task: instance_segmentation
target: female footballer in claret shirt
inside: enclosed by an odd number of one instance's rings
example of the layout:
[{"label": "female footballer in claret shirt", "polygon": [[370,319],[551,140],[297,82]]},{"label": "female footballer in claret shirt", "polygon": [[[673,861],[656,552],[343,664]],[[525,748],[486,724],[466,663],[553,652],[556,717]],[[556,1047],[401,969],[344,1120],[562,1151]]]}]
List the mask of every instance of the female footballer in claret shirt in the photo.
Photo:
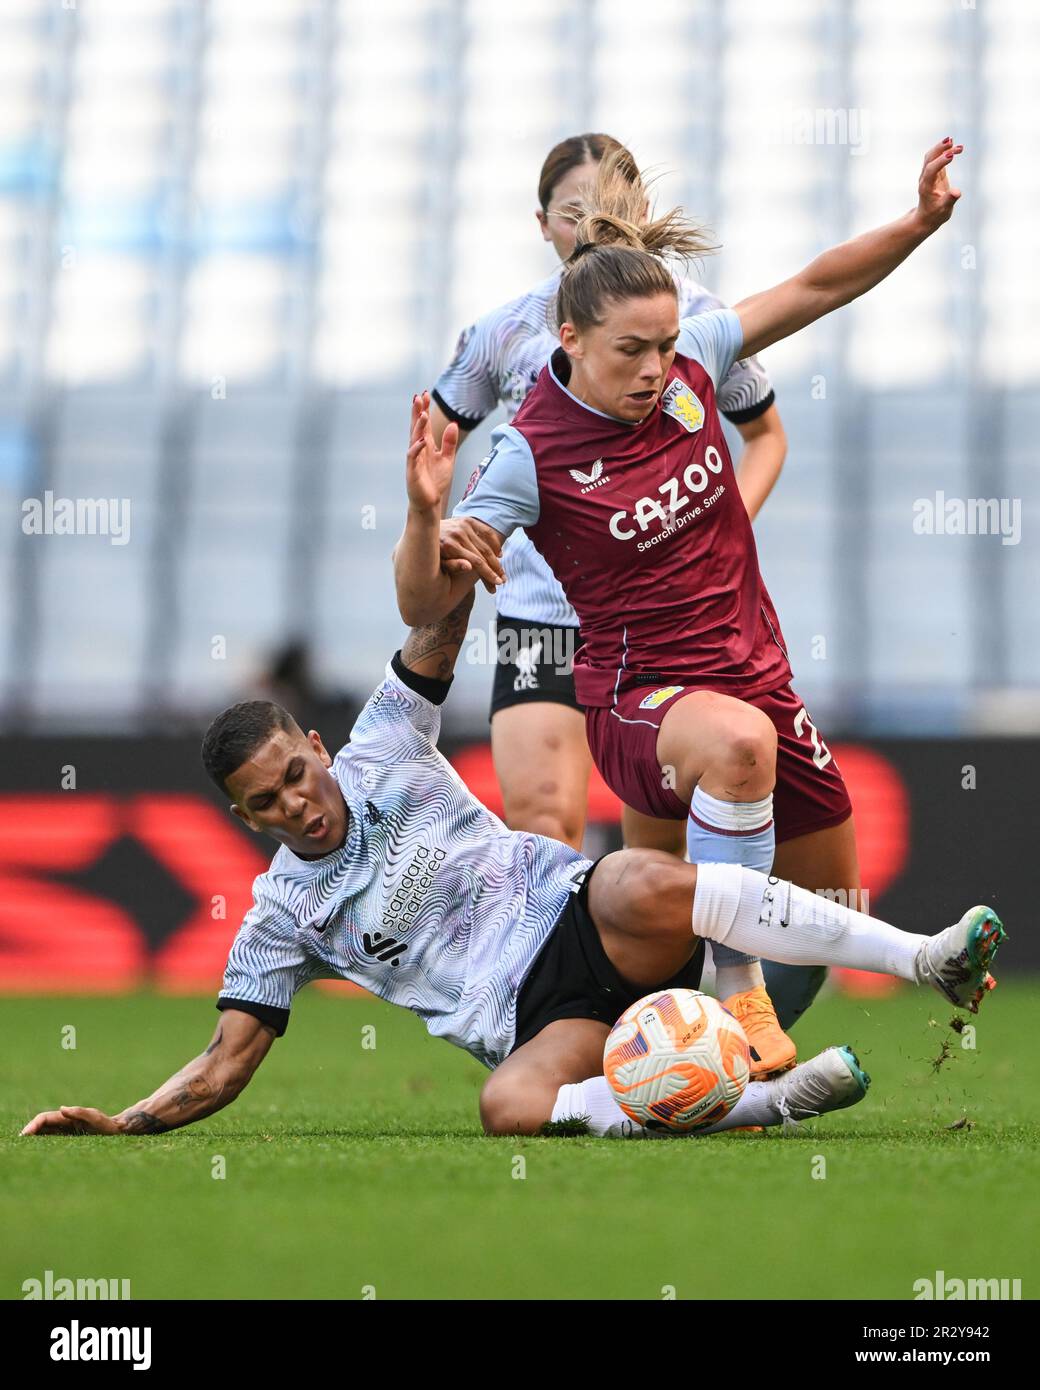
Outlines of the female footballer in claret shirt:
[{"label": "female footballer in claret shirt", "polygon": [[[561,276],[555,307],[560,344],[511,424],[499,428],[452,519],[441,524],[451,558],[432,579],[421,562],[427,522],[411,513],[394,556],[399,604],[407,623],[436,622],[478,578],[498,583],[494,559],[509,536],[521,526],[551,568],[578,616],[583,642],[574,663],[576,697],[584,709],[589,748],[603,777],[625,803],[646,815],[684,819],[691,862],[737,862],[814,888],[859,888],[850,801],[832,756],[795,691],[779,622],[762,580],[747,511],[741,502],[719,416],[717,394],[734,361],[755,354],[870,290],[948,219],[960,194],[950,187],[946,168],[963,148],[946,137],[925,155],[915,208],[895,221],[826,252],[795,276],[734,306],[681,319],[669,258],[698,256],[711,248],[679,209],[652,217],[643,186],[624,177],[617,152],[606,157],[576,230],[576,247]],[[717,992],[748,1029],[760,1076],[791,1066],[797,1053],[778,1020],[760,962],[750,958],[724,968]],[[780,1010],[787,1025],[812,997],[802,979]],[[445,430],[439,453],[454,453],[458,434]]]},{"label": "female footballer in claret shirt", "polygon": [[[507,823],[513,829],[543,834],[581,848],[585,828],[591,758],[571,666],[579,640],[578,617],[554,574],[521,528],[505,544],[502,561],[506,581],[496,589],[498,647],[490,709],[491,745]],[[547,153],[538,179],[538,226],[562,264],[532,290],[482,315],[460,335],[455,354],[432,388],[430,412],[434,441],[439,445],[450,422],[459,426],[459,441],[501,406],[512,419],[559,341],[550,324],[563,266],[575,250],[576,200],[593,185],[603,156],[616,151],[624,157],[618,171],[632,180],[639,178],[635,159],[616,139],[604,133],[587,133],[562,140]],[[740,432],[745,443],[737,468],[737,485],[752,520],[775,484],[785,459],[786,441],[769,378],[758,360],[735,361],[718,391],[719,410]],[[686,848],[682,821],[645,816],[626,805],[621,819],[625,845],[663,849],[681,856]],[[676,275],[679,316],[684,319],[724,304],[695,279]],[[552,777],[545,776],[546,760],[551,763]]]}]

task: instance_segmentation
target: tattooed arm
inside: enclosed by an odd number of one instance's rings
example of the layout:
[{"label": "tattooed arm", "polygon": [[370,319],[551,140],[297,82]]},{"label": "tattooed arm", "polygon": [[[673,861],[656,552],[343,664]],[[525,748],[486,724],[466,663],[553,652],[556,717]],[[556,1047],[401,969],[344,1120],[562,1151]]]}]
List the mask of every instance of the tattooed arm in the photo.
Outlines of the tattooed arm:
[{"label": "tattooed arm", "polygon": [[401,662],[410,670],[419,675],[445,681],[452,676],[458,654],[464,642],[469,615],[473,606],[474,592],[471,588],[452,611],[441,620],[421,627],[413,627],[401,651]]},{"label": "tattooed arm", "polygon": [[21,1135],[157,1134],[200,1120],[226,1106],[240,1094],[267,1053],[275,1037],[274,1029],[240,1010],[225,1009],[213,1039],[205,1053],[191,1061],[150,1096],[112,1117],[91,1107],[63,1106],[57,1110],[38,1114],[22,1129]]}]

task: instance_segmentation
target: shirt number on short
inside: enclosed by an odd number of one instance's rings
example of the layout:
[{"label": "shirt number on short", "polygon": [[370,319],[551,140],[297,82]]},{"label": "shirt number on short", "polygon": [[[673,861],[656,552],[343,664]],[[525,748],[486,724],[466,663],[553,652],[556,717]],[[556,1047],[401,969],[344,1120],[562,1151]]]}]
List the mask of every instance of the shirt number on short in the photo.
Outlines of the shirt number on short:
[{"label": "shirt number on short", "polygon": [[813,761],[816,767],[822,770],[832,759],[832,755],[826,744],[822,740],[816,727],[810,718],[804,705],[795,717],[793,722],[796,736],[802,739],[807,726],[809,731],[813,749]]}]

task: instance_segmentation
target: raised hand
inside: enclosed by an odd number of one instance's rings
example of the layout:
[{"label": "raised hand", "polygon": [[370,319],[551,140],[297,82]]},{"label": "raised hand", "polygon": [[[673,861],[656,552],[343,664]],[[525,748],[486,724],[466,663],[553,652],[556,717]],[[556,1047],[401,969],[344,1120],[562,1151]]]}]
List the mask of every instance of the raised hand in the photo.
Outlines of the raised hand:
[{"label": "raised hand", "polygon": [[111,1135],[121,1133],[123,1127],[113,1118],[94,1108],[71,1106],[62,1106],[58,1110],[38,1113],[22,1130],[20,1135],[75,1135],[98,1134]]},{"label": "raised hand", "polygon": [[413,397],[411,420],[411,428],[406,471],[407,489],[410,506],[420,511],[439,510],[443,499],[450,489],[459,434],[458,426],[454,423],[448,425],[444,432],[440,448],[435,443],[430,418],[430,397],[428,391]]},{"label": "raised hand", "polygon": [[951,137],[947,137],[926,153],[918,187],[919,199],[917,211],[922,220],[933,230],[947,221],[951,215],[955,204],[961,195],[961,191],[950,186],[948,176],[948,168],[955,156],[963,152],[963,145],[955,145]]}]

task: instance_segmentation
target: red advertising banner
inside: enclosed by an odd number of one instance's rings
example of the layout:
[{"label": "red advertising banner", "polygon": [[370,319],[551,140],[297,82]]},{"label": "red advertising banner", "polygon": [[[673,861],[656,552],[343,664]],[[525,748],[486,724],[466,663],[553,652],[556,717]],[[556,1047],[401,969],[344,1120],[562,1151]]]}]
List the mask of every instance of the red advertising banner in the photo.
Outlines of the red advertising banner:
[{"label": "red advertising banner", "polygon": [[[250,902],[253,878],[267,867],[273,846],[243,829],[203,779],[193,741],[125,740],[24,741],[1,748],[5,791],[0,791],[0,991],[123,991],[149,986],[171,991],[210,990],[219,984],[232,938]],[[1036,745],[1009,741],[970,744],[945,741],[831,745],[850,789],[855,811],[863,883],[871,911],[918,930],[936,930],[975,901],[989,901],[1006,914],[1014,943],[1006,965],[1040,967],[1040,945],[1014,931],[1014,905],[1029,910],[1027,825],[1036,825],[1036,779],[1026,769],[1037,762]],[[451,758],[473,792],[499,815],[503,807],[488,748],[484,743],[458,747]],[[608,847],[619,844],[619,802],[595,773],[590,790],[590,816]],[[58,766],[76,768],[77,790],[59,790]]]}]

